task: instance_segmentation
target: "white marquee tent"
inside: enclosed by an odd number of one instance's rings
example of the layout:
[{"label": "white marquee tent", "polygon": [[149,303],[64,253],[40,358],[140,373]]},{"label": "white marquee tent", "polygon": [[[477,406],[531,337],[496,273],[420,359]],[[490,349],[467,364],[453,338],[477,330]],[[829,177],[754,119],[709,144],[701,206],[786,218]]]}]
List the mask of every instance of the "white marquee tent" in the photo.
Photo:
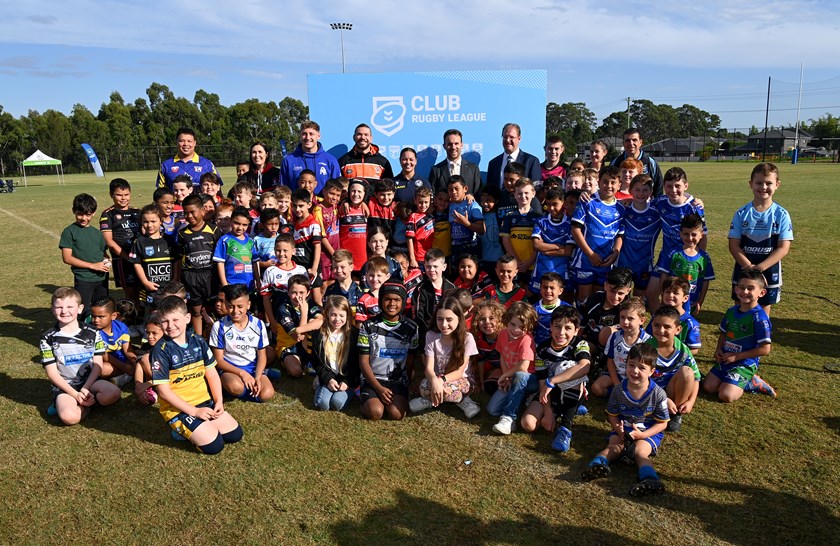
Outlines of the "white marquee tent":
[{"label": "white marquee tent", "polygon": [[45,154],[42,151],[38,150],[22,162],[24,181],[24,185],[28,187],[26,175],[26,167],[41,166],[55,166],[56,174],[59,180],[59,185],[65,185],[62,161],[51,157]]}]

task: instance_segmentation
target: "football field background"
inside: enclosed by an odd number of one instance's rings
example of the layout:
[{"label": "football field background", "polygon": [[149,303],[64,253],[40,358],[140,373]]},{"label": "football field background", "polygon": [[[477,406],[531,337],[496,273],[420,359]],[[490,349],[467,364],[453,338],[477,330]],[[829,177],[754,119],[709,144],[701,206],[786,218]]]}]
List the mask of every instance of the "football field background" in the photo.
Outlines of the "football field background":
[{"label": "football field background", "polygon": [[[94,411],[80,426],[64,427],[45,413],[50,401],[49,383],[38,361],[37,338],[51,324],[50,295],[58,286],[73,284],[69,268],[62,263],[57,245],[61,230],[73,221],[70,204],[75,193],[93,193],[102,210],[110,205],[106,181],[122,175],[134,186],[132,204],[138,208],[151,201],[155,172],[108,173],[103,182],[90,175],[69,175],[60,187],[55,176],[29,177],[29,186],[0,196],[0,492],[0,543],[127,543],[194,544],[275,542],[282,544],[711,544],[832,543],[840,536],[840,456],[840,375],[825,372],[823,365],[840,361],[840,236],[837,192],[840,164],[780,164],[782,184],[775,199],[792,213],[795,240],[785,261],[782,303],[773,308],[773,350],[761,363],[761,375],[780,393],[777,399],[747,394],[737,403],[725,406],[702,394],[679,434],[667,434],[655,464],[668,490],[665,495],[636,501],[626,494],[636,477],[635,468],[614,464],[612,478],[581,484],[579,475],[593,455],[604,446],[607,429],[603,400],[589,400],[589,415],[575,419],[571,451],[563,456],[551,451],[549,434],[496,436],[490,430],[495,421],[483,413],[468,423],[456,406],[393,422],[371,423],[360,418],[357,403],[346,413],[313,411],[311,378],[279,380],[277,397],[265,405],[231,402],[225,405],[244,427],[245,439],[214,457],[203,456],[184,443],[174,443],[156,407],[142,408],[129,391],[116,406]],[[689,176],[689,192],[704,199],[709,230],[709,251],[717,273],[701,315],[703,347],[697,360],[702,372],[710,368],[722,312],[729,306],[729,277],[733,262],[727,250],[727,232],[734,211],[753,198],[747,184],[753,163],[681,163]],[[234,179],[232,169],[221,169],[225,180]]]}]

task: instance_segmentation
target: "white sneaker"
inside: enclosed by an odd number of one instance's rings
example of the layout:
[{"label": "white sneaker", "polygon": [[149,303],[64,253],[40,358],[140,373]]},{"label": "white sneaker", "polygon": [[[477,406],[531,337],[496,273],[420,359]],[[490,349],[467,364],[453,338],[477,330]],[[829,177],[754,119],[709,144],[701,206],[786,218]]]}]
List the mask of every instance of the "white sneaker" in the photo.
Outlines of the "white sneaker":
[{"label": "white sneaker", "polygon": [[468,396],[463,396],[461,401],[456,404],[464,413],[467,419],[471,419],[480,413],[480,405],[474,401]]},{"label": "white sneaker", "polygon": [[515,430],[516,426],[515,420],[508,416],[502,416],[496,425],[492,427],[493,432],[504,435],[508,435]]},{"label": "white sneaker", "polygon": [[430,400],[422,397],[417,398],[413,399],[409,402],[409,407],[411,412],[415,413],[423,411],[432,408],[432,404]]}]

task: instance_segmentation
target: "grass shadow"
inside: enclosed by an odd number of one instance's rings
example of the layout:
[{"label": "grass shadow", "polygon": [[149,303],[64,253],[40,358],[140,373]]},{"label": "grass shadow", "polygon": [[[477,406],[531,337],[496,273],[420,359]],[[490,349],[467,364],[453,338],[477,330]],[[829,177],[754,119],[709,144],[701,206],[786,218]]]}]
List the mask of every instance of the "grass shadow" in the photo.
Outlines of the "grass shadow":
[{"label": "grass shadow", "polygon": [[773,329],[772,338],[773,342],[788,347],[792,347],[806,353],[835,358],[840,358],[840,335],[836,326],[802,319],[771,318]]},{"label": "grass shadow", "polygon": [[820,418],[823,422],[831,431],[840,436],[840,417],[836,416],[828,416]]},{"label": "grass shadow", "polygon": [[37,346],[39,340],[43,331],[47,329],[53,321],[49,308],[42,307],[32,308],[28,308],[15,304],[8,304],[1,307],[7,311],[15,318],[20,319],[26,322],[16,322],[8,321],[3,324],[3,336],[8,337],[15,338],[26,343]]},{"label": "grass shadow", "polygon": [[[676,482],[690,486],[708,488],[710,493],[694,496],[676,495],[670,492],[666,494],[669,508],[696,517],[705,527],[707,532],[728,543],[739,544],[764,544],[768,543],[785,544],[818,544],[830,542],[830,536],[840,536],[840,519],[827,507],[796,495],[754,486],[696,478],[666,478],[666,484]],[[732,493],[744,497],[734,503],[730,501]]]},{"label": "grass shadow", "polygon": [[51,296],[60,287],[59,285],[49,284],[36,284],[35,287],[40,289]]},{"label": "grass shadow", "polygon": [[634,546],[642,543],[609,531],[583,526],[557,525],[549,520],[527,514],[517,519],[498,519],[483,521],[438,502],[418,497],[399,489],[394,500],[388,507],[371,511],[362,518],[349,518],[335,522],[329,527],[334,543],[345,546],[369,544],[398,545],[405,546],[415,544],[466,544],[479,545],[500,543],[518,545],[561,543],[572,541],[576,544],[622,544]]}]

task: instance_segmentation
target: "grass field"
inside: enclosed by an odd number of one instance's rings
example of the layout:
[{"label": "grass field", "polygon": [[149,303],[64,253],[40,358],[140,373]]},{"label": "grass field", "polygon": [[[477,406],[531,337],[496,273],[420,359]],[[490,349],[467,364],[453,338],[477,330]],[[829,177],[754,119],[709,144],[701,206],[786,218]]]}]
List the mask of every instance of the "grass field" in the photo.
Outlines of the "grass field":
[{"label": "grass field", "polygon": [[[782,184],[776,198],[793,216],[796,241],[785,263],[784,301],[773,309],[773,351],[762,363],[762,374],[779,392],[778,399],[749,395],[729,406],[702,396],[680,433],[666,435],[656,466],[669,490],[664,496],[637,501],[626,495],[635,478],[634,468],[615,466],[612,478],[585,485],[577,477],[602,444],[607,430],[603,400],[589,401],[590,415],[576,419],[571,451],[562,457],[550,450],[548,434],[495,437],[490,430],[495,420],[483,415],[467,423],[457,408],[407,418],[403,423],[361,420],[357,405],[347,413],[317,413],[312,408],[311,381],[282,379],[277,397],[266,405],[232,402],[226,407],[244,426],[245,440],[210,458],[173,441],[156,408],[142,408],[128,392],[115,407],[96,411],[78,427],[63,427],[44,413],[50,402],[49,385],[38,361],[37,338],[50,325],[49,298],[55,287],[73,283],[69,268],[62,264],[56,244],[61,230],[72,221],[70,206],[73,195],[85,191],[97,196],[102,209],[110,204],[106,185],[89,175],[67,176],[67,185],[59,188],[54,177],[30,177],[30,186],[10,195],[0,193],[0,315],[3,323],[0,344],[0,494],[5,500],[0,516],[0,543],[108,543],[213,544],[217,543],[346,544],[737,544],[836,543],[840,534],[840,477],[837,447],[840,431],[840,376],[823,371],[823,364],[840,361],[840,285],[833,263],[840,250],[835,186],[840,165],[782,164]],[[732,262],[726,248],[726,236],[733,211],[752,198],[747,183],[752,164],[680,164],[690,174],[690,191],[706,202],[710,252],[718,273],[701,316],[703,343],[698,362],[704,371],[710,367],[719,319],[730,304],[728,277]],[[134,206],[150,201],[154,172],[108,173],[128,178],[134,186]]]}]

